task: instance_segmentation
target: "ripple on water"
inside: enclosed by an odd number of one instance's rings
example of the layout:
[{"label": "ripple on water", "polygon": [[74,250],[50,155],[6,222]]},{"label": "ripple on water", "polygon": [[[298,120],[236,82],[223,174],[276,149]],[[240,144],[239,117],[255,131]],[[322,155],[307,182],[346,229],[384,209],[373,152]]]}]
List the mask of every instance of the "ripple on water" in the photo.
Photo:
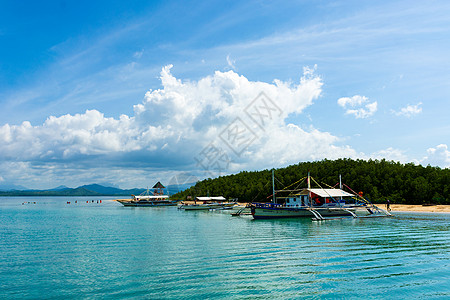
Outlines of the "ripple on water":
[{"label": "ripple on water", "polygon": [[16,207],[9,202],[7,209],[0,208],[0,296],[8,298],[76,297],[101,298],[249,298],[260,299],[336,298],[446,298],[450,297],[450,251],[449,216],[434,216],[418,214],[402,214],[396,218],[313,222],[309,220],[252,220],[246,217],[234,218],[225,213],[180,211],[173,207],[160,209],[132,209],[113,204],[93,206],[83,205],[70,209],[50,203],[40,206]]}]

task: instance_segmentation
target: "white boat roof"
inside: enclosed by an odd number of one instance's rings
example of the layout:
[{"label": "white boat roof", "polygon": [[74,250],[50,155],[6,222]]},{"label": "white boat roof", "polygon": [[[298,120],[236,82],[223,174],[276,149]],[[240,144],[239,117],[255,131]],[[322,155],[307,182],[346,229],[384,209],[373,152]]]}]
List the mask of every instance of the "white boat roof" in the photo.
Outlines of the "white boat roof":
[{"label": "white boat roof", "polygon": [[305,189],[305,190],[313,193],[321,197],[347,197],[356,196],[353,194],[351,194],[340,189],[320,189],[314,188],[312,189]]},{"label": "white boat roof", "polygon": [[140,199],[156,199],[167,198],[170,196],[164,195],[144,195],[140,196],[135,196],[135,198]]},{"label": "white boat roof", "polygon": [[227,199],[222,196],[218,196],[216,197],[196,197],[197,200],[202,201],[224,201]]}]

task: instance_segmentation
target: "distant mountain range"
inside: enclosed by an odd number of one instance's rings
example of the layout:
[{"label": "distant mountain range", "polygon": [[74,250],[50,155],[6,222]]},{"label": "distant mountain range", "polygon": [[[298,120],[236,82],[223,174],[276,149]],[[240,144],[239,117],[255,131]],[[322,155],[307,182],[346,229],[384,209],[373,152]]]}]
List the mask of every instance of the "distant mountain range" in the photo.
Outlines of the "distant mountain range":
[{"label": "distant mountain range", "polygon": [[[75,188],[70,188],[66,186],[60,186],[52,189],[42,190],[33,190],[18,186],[0,186],[0,196],[123,196],[138,195],[143,193],[147,190],[144,188],[122,189],[114,187],[109,187],[97,184],[91,184],[89,185],[85,185]],[[174,194],[190,187],[195,183],[190,184],[185,184],[182,186],[168,186],[164,191],[170,195]]]},{"label": "distant mountain range", "polygon": [[0,184],[0,191],[18,190],[24,190],[27,188],[25,187],[20,185],[8,184]]}]

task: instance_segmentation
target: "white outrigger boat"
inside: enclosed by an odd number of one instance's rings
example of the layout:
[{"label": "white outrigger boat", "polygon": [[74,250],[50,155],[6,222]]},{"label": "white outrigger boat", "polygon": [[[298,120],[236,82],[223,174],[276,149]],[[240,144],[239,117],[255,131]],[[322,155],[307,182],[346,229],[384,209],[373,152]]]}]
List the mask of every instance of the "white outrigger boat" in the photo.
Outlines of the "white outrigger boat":
[{"label": "white outrigger boat", "polygon": [[[232,208],[235,204],[236,206],[236,202],[228,202],[225,200],[227,199],[222,196],[217,196],[219,197],[196,197],[194,203],[195,204],[188,204],[182,203],[178,205],[179,210],[180,209],[189,210],[199,210],[220,209],[225,209]],[[201,203],[196,203],[199,202]]]},{"label": "white outrigger boat", "polygon": [[[311,218],[314,220],[323,220],[333,218],[351,217],[355,218],[364,217],[383,217],[392,216],[389,212],[374,205],[359,195],[342,190],[342,183],[340,183],[340,188],[311,188],[309,173],[308,176],[308,187],[303,189],[274,191],[274,177],[272,172],[272,183],[273,187],[272,202],[266,203],[250,203],[251,213],[254,219],[291,218]],[[283,197],[275,197],[276,193],[287,192],[288,194]]]},{"label": "white outrigger boat", "polygon": [[168,206],[176,206],[179,201],[173,200],[169,200],[169,196],[163,194],[163,190],[165,187],[159,182],[157,182],[153,188],[155,190],[151,196],[148,190],[139,196],[131,195],[132,199],[119,199],[116,201],[125,206],[140,207]]}]

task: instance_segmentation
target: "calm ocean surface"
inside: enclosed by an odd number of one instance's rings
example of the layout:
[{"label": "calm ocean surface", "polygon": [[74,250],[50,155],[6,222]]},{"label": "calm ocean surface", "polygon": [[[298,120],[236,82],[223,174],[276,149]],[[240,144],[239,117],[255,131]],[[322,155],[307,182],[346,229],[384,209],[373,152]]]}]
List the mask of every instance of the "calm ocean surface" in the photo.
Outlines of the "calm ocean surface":
[{"label": "calm ocean surface", "polygon": [[157,208],[126,208],[115,202],[104,200],[112,198],[95,198],[95,202],[85,203],[94,198],[76,197],[0,197],[0,298],[55,299],[85,298],[212,299],[296,299],[300,298],[439,299],[450,299],[450,214],[397,213],[395,218],[353,219],[314,222],[309,219],[269,220],[253,220],[249,217],[232,217],[226,212],[200,212],[179,210],[175,207]]}]

